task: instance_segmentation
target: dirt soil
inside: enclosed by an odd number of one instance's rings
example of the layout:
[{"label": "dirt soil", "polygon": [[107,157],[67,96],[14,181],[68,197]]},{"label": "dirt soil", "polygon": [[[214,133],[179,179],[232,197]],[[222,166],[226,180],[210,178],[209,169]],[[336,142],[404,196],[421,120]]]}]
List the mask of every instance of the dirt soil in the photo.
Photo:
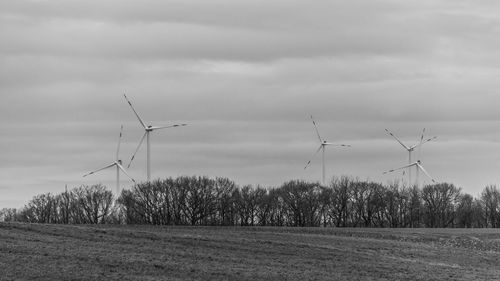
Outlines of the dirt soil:
[{"label": "dirt soil", "polygon": [[306,228],[247,227],[173,227],[101,225],[97,226],[0,223],[0,280],[500,280],[500,230],[491,229],[372,229]]}]

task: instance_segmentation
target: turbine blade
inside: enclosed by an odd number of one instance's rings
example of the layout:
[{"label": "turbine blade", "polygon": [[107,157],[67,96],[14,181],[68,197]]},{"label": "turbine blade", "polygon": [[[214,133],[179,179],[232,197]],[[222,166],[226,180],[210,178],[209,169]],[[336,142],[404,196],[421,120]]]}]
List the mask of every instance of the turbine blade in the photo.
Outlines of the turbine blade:
[{"label": "turbine blade", "polygon": [[421,157],[421,152],[424,136],[425,132],[425,128],[424,127],[421,135],[420,142],[418,146],[419,146],[418,153],[418,158],[420,161]]},{"label": "turbine blade", "polygon": [[434,137],[427,139],[423,141],[420,145],[424,144],[424,143],[432,141],[436,139],[437,139],[437,137]]},{"label": "turbine blade", "polygon": [[150,128],[152,130],[163,129],[176,127],[187,126],[187,124],[175,124],[173,125],[165,126],[161,126],[159,127],[155,126]]},{"label": "turbine blade", "polygon": [[392,172],[403,169],[416,165],[418,165],[418,163],[416,162],[413,163],[408,165],[405,165],[405,166],[394,169],[388,170],[390,171],[383,172],[383,174],[391,173]]},{"label": "turbine blade", "polygon": [[323,141],[319,133],[319,131],[315,122],[315,119],[314,121],[312,114],[310,117],[315,128],[318,138],[321,144],[322,142],[323,144]]},{"label": "turbine blade", "polygon": [[118,168],[127,176],[135,183],[137,182],[127,173],[123,167],[123,166],[118,163],[117,164]]},{"label": "turbine blade", "polygon": [[117,162],[115,162],[106,166],[93,171],[88,173],[82,176],[85,177],[89,175],[93,174],[97,172],[111,167],[117,164]]},{"label": "turbine blade", "polygon": [[122,137],[123,125],[121,125],[121,127],[119,137],[117,149],[116,154],[116,160],[118,163],[119,157],[119,153],[121,142]]},{"label": "turbine blade", "polygon": [[137,117],[139,121],[146,130],[147,128],[147,127],[136,111],[132,105],[132,104],[128,99],[126,95],[124,93],[124,96],[126,100]]},{"label": "turbine blade", "polygon": [[427,139],[416,145],[411,147],[410,149],[413,149],[419,146],[421,146],[426,143],[434,140],[437,139],[437,136],[434,136],[434,137]]},{"label": "turbine blade", "polygon": [[326,142],[322,143],[324,145],[329,145],[337,147],[351,147],[351,145],[343,144],[337,144]]},{"label": "turbine blade", "polygon": [[405,145],[391,132],[387,129],[385,129],[388,134],[390,135],[400,143],[405,149],[410,151],[412,149],[410,148]]},{"label": "turbine blade", "polygon": [[427,172],[423,167],[422,165],[417,163],[417,167],[430,179],[431,179],[431,181],[435,183],[436,182]]},{"label": "turbine blade", "polygon": [[127,165],[127,169],[130,168],[131,164],[134,159],[136,154],[141,146],[143,142],[145,137],[146,137],[147,132],[145,132],[142,137],[135,151],[130,160],[129,164]]},{"label": "turbine blade", "polygon": [[312,159],[308,161],[304,168],[305,169],[309,166],[312,160],[318,152],[322,149],[323,145],[320,145],[318,149],[316,151],[311,158]]}]

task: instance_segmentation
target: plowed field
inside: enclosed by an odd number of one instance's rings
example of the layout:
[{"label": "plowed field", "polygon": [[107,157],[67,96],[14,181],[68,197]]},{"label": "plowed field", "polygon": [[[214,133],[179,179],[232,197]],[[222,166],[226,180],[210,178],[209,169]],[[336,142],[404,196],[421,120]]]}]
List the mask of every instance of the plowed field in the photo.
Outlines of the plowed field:
[{"label": "plowed field", "polygon": [[500,280],[500,231],[491,229],[372,229],[245,227],[171,227],[102,225],[98,226],[53,225],[11,223],[0,223],[0,280]]}]

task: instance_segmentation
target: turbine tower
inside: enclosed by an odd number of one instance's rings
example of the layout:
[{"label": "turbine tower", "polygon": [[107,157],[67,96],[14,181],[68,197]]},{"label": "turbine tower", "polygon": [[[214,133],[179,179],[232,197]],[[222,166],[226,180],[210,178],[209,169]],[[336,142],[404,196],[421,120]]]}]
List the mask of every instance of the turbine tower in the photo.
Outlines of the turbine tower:
[{"label": "turbine tower", "polygon": [[[436,136],[429,138],[425,140],[424,139],[425,128],[424,128],[421,135],[419,143],[412,146],[406,146],[406,145],[402,143],[402,141],[391,132],[387,129],[384,130],[397,141],[404,149],[408,151],[408,180],[408,184],[410,187],[411,183],[411,175],[412,157],[412,153],[418,146],[419,150],[419,155],[421,151],[421,149],[422,145],[437,138]],[[418,173],[418,168],[417,171]]]},{"label": "turbine tower", "polygon": [[305,169],[309,166],[312,160],[319,151],[322,150],[322,184],[325,185],[325,147],[330,145],[333,146],[350,147],[350,145],[342,144],[336,144],[328,142],[327,141],[322,139],[319,133],[319,131],[315,122],[312,116],[312,114],[310,117],[315,128],[320,144],[320,145],[316,151],[311,158],[311,160],[309,160],[304,168]]},{"label": "turbine tower", "polygon": [[122,161],[119,158],[119,153],[122,135],[123,126],[122,124],[120,131],[119,139],[116,154],[116,158],[114,162],[106,166],[83,175],[83,177],[93,174],[97,172],[111,167],[116,166],[116,187],[117,197],[119,194],[120,188],[119,184],[120,180],[120,170],[127,176],[135,183],[135,181],[125,170],[122,165]]},{"label": "turbine tower", "polygon": [[150,133],[156,130],[177,127],[181,126],[185,126],[188,124],[177,124],[166,126],[158,126],[146,125],[134,108],[129,100],[125,94],[124,95],[124,96],[126,100],[135,114],[138,120],[143,127],[145,131],[145,132],[142,137],[127,167],[128,168],[129,168],[135,156],[142,144],[144,140],[144,138],[146,138],[147,146],[147,179],[149,183],[151,176],[151,171],[150,142]]},{"label": "turbine tower", "polygon": [[416,186],[419,187],[419,171],[421,171],[434,183],[436,182],[427,172],[422,165],[420,160],[417,160],[417,161],[408,165],[398,168],[387,171],[382,174],[385,174],[390,173],[395,171],[407,168],[410,168],[414,166],[416,167],[416,174],[417,172],[416,179]]}]

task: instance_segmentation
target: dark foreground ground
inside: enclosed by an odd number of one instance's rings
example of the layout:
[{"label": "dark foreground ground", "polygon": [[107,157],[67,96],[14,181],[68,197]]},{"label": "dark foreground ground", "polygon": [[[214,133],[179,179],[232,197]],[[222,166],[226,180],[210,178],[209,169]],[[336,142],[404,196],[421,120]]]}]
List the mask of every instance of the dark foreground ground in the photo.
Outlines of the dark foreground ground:
[{"label": "dark foreground ground", "polygon": [[458,229],[372,229],[298,228],[171,227],[135,226],[74,226],[0,223],[0,280],[500,280],[500,231],[489,229],[470,230]]}]

